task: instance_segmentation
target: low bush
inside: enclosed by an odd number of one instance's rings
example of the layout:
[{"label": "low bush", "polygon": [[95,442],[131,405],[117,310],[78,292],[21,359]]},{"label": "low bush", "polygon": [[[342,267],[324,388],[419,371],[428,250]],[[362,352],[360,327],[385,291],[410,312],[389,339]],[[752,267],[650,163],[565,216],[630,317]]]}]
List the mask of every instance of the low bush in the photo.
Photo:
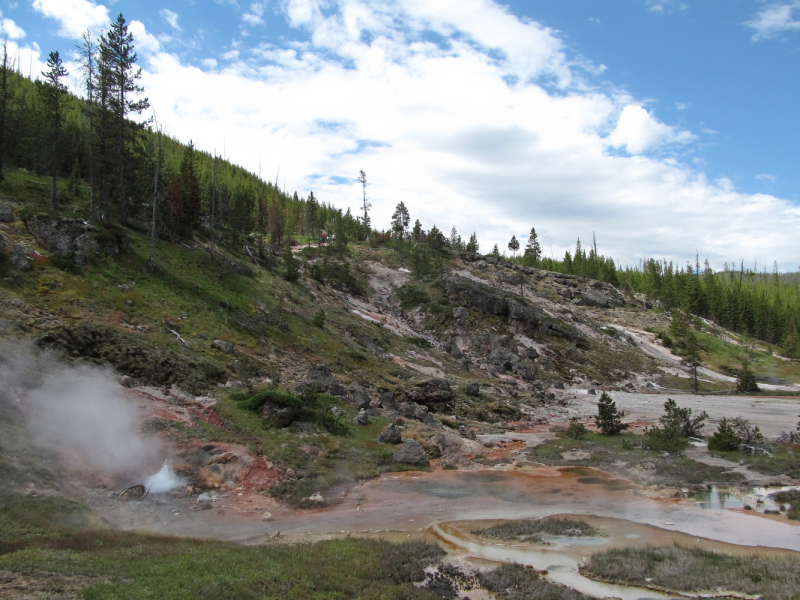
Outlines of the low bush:
[{"label": "low bush", "polygon": [[586,522],[567,518],[550,519],[525,520],[504,522],[489,528],[472,530],[473,534],[500,540],[515,540],[540,542],[542,534],[558,536],[568,536],[572,537],[587,536],[599,536],[599,531]]},{"label": "low bush", "polygon": [[795,600],[800,586],[800,563],[795,559],[770,558],[759,556],[735,556],[716,553],[701,549],[676,546],[613,549],[593,555],[583,572],[608,581],[643,587],[649,584],[676,591],[687,592],[703,590],[730,590],[742,594],[760,596],[765,600]]},{"label": "low bush", "polygon": [[532,567],[516,564],[505,564],[494,570],[479,573],[479,579],[481,586],[496,594],[500,600],[520,600],[535,598],[545,600],[588,600],[588,597],[570,588],[549,582],[545,579]]}]

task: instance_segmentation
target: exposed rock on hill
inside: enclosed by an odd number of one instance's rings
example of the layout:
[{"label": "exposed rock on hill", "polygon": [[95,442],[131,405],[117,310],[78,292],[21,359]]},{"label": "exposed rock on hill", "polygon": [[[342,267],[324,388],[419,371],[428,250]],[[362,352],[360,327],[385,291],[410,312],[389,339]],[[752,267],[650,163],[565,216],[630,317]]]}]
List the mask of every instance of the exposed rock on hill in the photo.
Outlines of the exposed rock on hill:
[{"label": "exposed rock on hill", "polygon": [[50,252],[62,256],[72,255],[76,265],[82,265],[93,258],[101,256],[111,256],[130,251],[130,243],[127,237],[121,230],[113,229],[107,229],[101,230],[81,220],[64,218],[56,219],[46,215],[36,215],[27,220],[28,229],[42,246]]},{"label": "exposed rock on hill", "polygon": [[430,460],[430,456],[416,440],[409,438],[404,441],[402,448],[393,454],[393,462],[412,464],[428,465]]}]

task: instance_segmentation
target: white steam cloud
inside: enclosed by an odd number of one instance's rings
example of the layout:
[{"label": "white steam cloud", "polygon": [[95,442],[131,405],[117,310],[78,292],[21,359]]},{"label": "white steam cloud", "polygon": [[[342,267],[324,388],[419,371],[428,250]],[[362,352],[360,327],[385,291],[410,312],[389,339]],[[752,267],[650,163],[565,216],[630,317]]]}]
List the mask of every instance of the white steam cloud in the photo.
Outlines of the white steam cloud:
[{"label": "white steam cloud", "polygon": [[38,388],[28,393],[29,415],[29,426],[40,441],[49,445],[63,446],[79,452],[90,463],[111,473],[141,471],[158,458],[159,450],[157,444],[142,437],[137,429],[138,417],[137,411],[123,396],[121,387],[115,379],[111,370],[83,365],[75,367],[56,366]]},{"label": "white steam cloud", "polygon": [[139,426],[140,416],[137,407],[126,398],[111,369],[87,365],[70,366],[59,363],[46,354],[40,354],[28,346],[16,343],[0,344],[0,390],[24,411],[32,438],[38,444],[69,452],[89,468],[100,470],[108,475],[144,478],[155,471],[162,462],[161,445],[157,439],[142,437]]}]

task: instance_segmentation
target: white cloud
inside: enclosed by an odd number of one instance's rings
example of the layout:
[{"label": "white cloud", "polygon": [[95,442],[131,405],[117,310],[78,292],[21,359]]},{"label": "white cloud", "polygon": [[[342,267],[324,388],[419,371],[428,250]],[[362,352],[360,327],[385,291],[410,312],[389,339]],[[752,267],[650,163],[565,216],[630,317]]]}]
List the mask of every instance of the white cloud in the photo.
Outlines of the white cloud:
[{"label": "white cloud", "polygon": [[624,107],[618,120],[615,130],[608,136],[607,141],[611,147],[621,148],[625,147],[630,154],[641,154],[658,146],[669,143],[687,143],[695,138],[690,132],[678,130],[658,121],[640,105],[631,104]]},{"label": "white cloud", "polygon": [[257,2],[251,4],[248,12],[243,13],[242,20],[247,24],[252,26],[259,25],[264,23],[263,14],[266,8],[266,2]]},{"label": "white cloud", "polygon": [[149,53],[155,53],[161,50],[161,44],[155,36],[147,32],[144,24],[137,20],[128,22],[128,30],[133,35],[135,44],[137,48]]},{"label": "white cloud", "polygon": [[171,10],[164,8],[159,11],[160,16],[175,30],[180,31],[181,27],[179,26],[178,21],[179,15],[175,12]]},{"label": "white cloud", "polygon": [[32,7],[47,17],[57,20],[61,26],[59,34],[65,37],[79,39],[86,29],[95,30],[108,26],[110,22],[108,9],[104,6],[95,4],[86,0],[33,0]]},{"label": "white cloud", "polygon": [[761,181],[765,181],[774,182],[777,180],[777,176],[770,174],[759,174],[755,176],[755,178]]},{"label": "white cloud", "polygon": [[2,18],[0,21],[0,37],[14,40],[24,38],[26,35],[25,31],[16,24],[12,19]]},{"label": "white cloud", "polygon": [[690,103],[684,102],[676,102],[675,105],[676,110],[682,111],[690,108]]},{"label": "white cloud", "polygon": [[796,18],[795,11],[800,12],[800,0],[792,0],[791,2],[775,3],[771,4],[762,10],[750,21],[745,23],[757,31],[751,38],[755,41],[771,38],[783,32],[791,32],[800,30],[800,19]]},{"label": "white cloud", "polygon": [[[484,250],[536,227],[546,251],[557,256],[596,230],[601,251],[631,265],[644,255],[683,260],[696,250],[721,262],[734,254],[785,261],[796,256],[796,240],[800,231],[800,209],[776,196],[741,194],[729,178],[711,182],[699,171],[663,154],[676,144],[691,148],[693,134],[660,121],[637,100],[617,91],[603,93],[580,81],[580,69],[567,59],[556,33],[536,23],[523,22],[488,0],[431,4],[416,0],[346,0],[323,7],[312,0],[288,0],[283,6],[292,25],[306,29],[311,41],[249,47],[236,41],[220,65],[202,62],[205,72],[164,51],[151,55],[143,81],[151,102],[170,133],[207,151],[226,149],[230,159],[256,172],[260,155],[262,173],[281,174],[280,185],[304,195],[311,189],[321,200],[356,210],[361,192],[353,181],[361,168],[367,172],[375,226],[386,224],[400,199],[427,228],[434,224],[447,231],[454,224],[464,236],[475,230]],[[433,31],[443,38],[438,44],[422,33]],[[609,148],[624,149],[633,156],[620,155]]]}]

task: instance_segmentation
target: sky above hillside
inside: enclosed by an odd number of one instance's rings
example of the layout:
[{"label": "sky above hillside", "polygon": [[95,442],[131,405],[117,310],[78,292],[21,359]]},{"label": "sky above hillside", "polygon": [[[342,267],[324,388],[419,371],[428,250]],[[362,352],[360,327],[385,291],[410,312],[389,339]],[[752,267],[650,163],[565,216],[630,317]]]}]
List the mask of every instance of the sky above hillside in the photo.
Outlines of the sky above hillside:
[{"label": "sky above hillside", "polygon": [[733,261],[770,269],[776,259],[782,272],[798,270],[800,226],[799,118],[800,0],[556,0],[518,1],[503,5],[484,0],[276,0],[260,2],[237,0],[17,0],[0,0],[0,24],[23,74],[40,72],[51,49],[71,58],[84,29],[99,34],[121,11],[134,34],[147,95],[164,131],[203,150],[220,154],[286,189],[356,210],[360,201],[359,170],[367,172],[374,225],[385,228],[399,200],[428,228],[434,224],[448,232],[454,224],[464,238],[475,231],[485,253],[497,242],[502,250],[514,233],[524,246],[529,229],[535,226],[546,254],[559,258],[581,238],[585,247],[595,232],[600,251],[627,265],[646,257],[665,257],[683,264],[697,253],[716,268]]}]

